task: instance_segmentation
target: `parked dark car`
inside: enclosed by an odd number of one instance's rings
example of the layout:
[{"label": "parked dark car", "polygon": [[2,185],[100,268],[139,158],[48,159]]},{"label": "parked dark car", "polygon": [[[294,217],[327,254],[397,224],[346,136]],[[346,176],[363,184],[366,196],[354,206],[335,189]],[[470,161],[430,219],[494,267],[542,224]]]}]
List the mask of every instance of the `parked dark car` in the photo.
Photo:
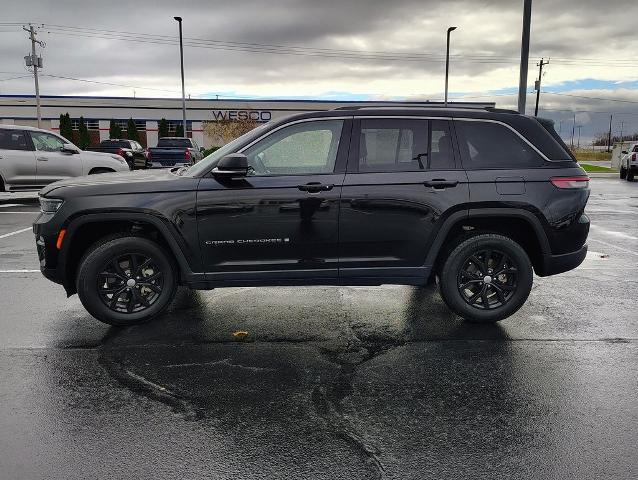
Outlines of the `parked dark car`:
[{"label": "parked dark car", "polygon": [[150,168],[150,162],[147,158],[146,150],[136,141],[125,139],[108,139],[100,142],[100,146],[90,148],[87,150],[99,152],[116,154],[124,158],[132,169],[141,169]]},{"label": "parked dark car", "polygon": [[311,285],[368,285],[397,284],[423,286],[437,276],[441,296],[452,311],[473,322],[494,322],[510,316],[523,305],[531,291],[534,271],[539,276],[555,275],[577,267],[586,256],[590,220],[584,212],[589,195],[589,179],[555,131],[552,123],[502,110],[422,108],[358,108],[327,112],[305,113],[260,126],[188,168],[106,175],[91,182],[68,180],[48,186],[41,193],[42,213],[33,224],[42,273],[48,278],[63,285],[68,295],[76,293],[91,315],[109,324],[128,325],[146,321],[160,314],[170,303],[179,284],[195,289],[235,286]]},{"label": "parked dark car", "polygon": [[192,138],[172,137],[163,137],[158,140],[157,147],[147,149],[147,155],[152,164],[152,168],[169,168],[183,166],[189,166],[196,163],[202,159],[204,148],[199,146]]}]

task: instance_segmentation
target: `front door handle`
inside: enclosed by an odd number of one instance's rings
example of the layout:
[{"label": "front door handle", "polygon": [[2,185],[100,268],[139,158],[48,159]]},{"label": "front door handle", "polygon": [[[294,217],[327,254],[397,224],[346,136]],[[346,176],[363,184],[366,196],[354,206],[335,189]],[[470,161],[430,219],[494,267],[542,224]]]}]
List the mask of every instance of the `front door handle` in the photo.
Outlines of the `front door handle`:
[{"label": "front door handle", "polygon": [[37,157],[37,160],[40,161],[48,161],[48,157]]},{"label": "front door handle", "polygon": [[325,191],[329,191],[333,189],[335,185],[329,184],[323,184],[316,182],[312,182],[314,183],[310,183],[303,185],[299,185],[297,188],[302,191],[310,193],[317,193]]},{"label": "front door handle", "polygon": [[440,189],[451,188],[455,187],[459,184],[459,180],[432,179],[434,180],[424,182],[425,187],[431,187],[435,189]]}]

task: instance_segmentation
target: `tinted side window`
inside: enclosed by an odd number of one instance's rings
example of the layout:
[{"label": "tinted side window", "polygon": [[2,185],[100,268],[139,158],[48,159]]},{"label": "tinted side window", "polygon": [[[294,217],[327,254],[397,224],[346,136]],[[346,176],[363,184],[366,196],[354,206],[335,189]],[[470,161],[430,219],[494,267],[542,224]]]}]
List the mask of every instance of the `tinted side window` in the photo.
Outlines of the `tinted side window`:
[{"label": "tinted side window", "polygon": [[330,173],[334,170],[343,123],[341,120],[323,120],[317,121],[305,122],[283,128],[268,136],[243,152],[247,155],[249,164],[252,168],[252,175],[268,175],[273,174],[288,175]]},{"label": "tinted side window", "polygon": [[24,131],[9,129],[0,129],[0,149],[11,150],[32,150],[29,144]]},{"label": "tinted side window", "polygon": [[361,132],[359,146],[359,172],[419,171],[427,168],[428,144],[428,120],[379,119],[361,120]]},{"label": "tinted side window", "polygon": [[455,165],[452,142],[448,121],[433,120],[431,123],[431,138],[430,143],[431,147],[429,157],[429,168],[433,170],[454,169]]},{"label": "tinted side window", "polygon": [[504,169],[508,168],[517,169],[541,166],[544,162],[541,156],[527,143],[515,133],[505,126],[495,123],[459,120],[455,122],[462,156],[465,168],[470,170],[475,169]]}]

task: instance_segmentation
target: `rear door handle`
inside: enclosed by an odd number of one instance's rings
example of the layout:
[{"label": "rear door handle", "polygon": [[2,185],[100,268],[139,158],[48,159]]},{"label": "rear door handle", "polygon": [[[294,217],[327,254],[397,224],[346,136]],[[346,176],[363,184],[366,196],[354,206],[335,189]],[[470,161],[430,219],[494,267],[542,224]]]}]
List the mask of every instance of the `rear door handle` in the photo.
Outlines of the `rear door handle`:
[{"label": "rear door handle", "polygon": [[316,182],[318,183],[310,183],[303,185],[299,185],[297,188],[302,191],[310,193],[317,193],[325,191],[329,191],[333,189],[335,185],[329,184],[323,184]]},{"label": "rear door handle", "polygon": [[48,161],[48,157],[37,157],[37,160],[40,161]]},{"label": "rear door handle", "polygon": [[434,180],[424,182],[424,186],[429,187],[436,189],[440,189],[451,188],[455,187],[459,184],[459,180],[432,179]]}]

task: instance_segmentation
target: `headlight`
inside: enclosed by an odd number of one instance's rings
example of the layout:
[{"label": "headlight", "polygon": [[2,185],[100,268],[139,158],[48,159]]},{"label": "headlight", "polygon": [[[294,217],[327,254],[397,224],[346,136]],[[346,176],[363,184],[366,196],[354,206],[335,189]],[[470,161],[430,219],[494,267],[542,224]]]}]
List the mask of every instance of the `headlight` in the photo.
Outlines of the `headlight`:
[{"label": "headlight", "polygon": [[42,213],[53,213],[57,212],[62,205],[64,200],[51,198],[39,197],[41,208]]}]

